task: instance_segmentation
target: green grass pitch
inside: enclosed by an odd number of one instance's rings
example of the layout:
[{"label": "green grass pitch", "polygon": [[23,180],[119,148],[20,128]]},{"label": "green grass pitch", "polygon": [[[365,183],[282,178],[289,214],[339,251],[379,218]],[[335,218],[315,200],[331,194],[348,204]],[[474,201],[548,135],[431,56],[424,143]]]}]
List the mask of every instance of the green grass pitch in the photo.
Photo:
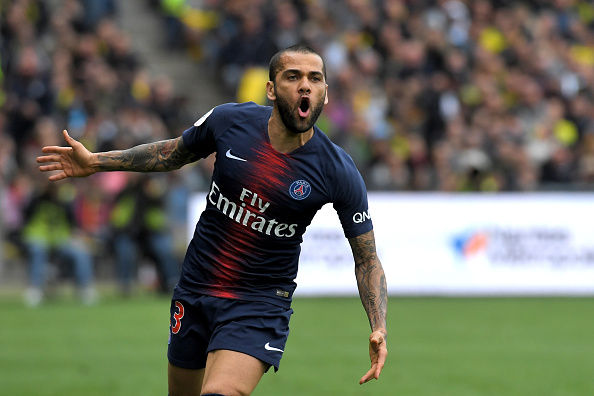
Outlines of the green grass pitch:
[{"label": "green grass pitch", "polygon": [[[357,298],[298,298],[294,304],[291,332],[279,373],[267,373],[253,395],[379,395],[383,396],[446,395],[523,395],[594,395],[594,298],[415,298],[393,297],[389,303],[389,358],[381,379],[361,386],[357,382],[369,367],[367,351],[368,324],[362,307]],[[52,301],[34,309],[26,309],[18,298],[2,296],[0,300],[0,394],[10,396],[84,395],[89,396],[166,396],[166,349],[168,333],[168,299],[148,296],[123,300],[108,297],[94,307],[85,307],[69,299]]]}]

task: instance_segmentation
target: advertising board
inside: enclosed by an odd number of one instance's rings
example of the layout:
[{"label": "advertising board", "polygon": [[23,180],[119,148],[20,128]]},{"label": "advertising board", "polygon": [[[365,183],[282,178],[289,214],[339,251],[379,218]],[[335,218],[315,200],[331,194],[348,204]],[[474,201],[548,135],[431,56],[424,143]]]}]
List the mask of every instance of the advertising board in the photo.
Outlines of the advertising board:
[{"label": "advertising board", "polygon": [[[505,194],[379,193],[369,193],[369,208],[374,227],[378,253],[386,273],[389,293],[393,295],[594,295],[594,226],[591,218],[594,214],[594,194],[577,193]],[[356,295],[357,291],[352,254],[348,242],[344,237],[337,215],[331,205],[326,205],[316,216],[304,236],[297,280],[298,286],[296,295]],[[189,236],[193,233],[194,226],[205,204],[205,194],[197,194],[190,205]]]}]

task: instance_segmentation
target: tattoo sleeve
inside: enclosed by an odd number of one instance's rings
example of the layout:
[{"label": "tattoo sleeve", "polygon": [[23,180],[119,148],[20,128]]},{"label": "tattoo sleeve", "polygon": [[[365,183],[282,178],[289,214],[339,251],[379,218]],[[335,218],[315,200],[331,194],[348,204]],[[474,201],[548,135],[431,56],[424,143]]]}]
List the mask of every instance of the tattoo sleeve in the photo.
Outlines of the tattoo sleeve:
[{"label": "tattoo sleeve", "polygon": [[372,330],[375,331],[381,329],[385,332],[387,328],[386,320],[387,312],[387,286],[384,271],[376,252],[375,240],[373,230],[357,237],[349,239],[355,262],[355,273],[360,297],[368,317]]},{"label": "tattoo sleeve", "polygon": [[129,149],[120,151],[116,150],[97,154],[98,164],[95,166],[101,171],[125,171],[148,172],[160,172],[178,169],[187,164],[198,160],[199,158],[185,146],[181,137],[140,145]]}]

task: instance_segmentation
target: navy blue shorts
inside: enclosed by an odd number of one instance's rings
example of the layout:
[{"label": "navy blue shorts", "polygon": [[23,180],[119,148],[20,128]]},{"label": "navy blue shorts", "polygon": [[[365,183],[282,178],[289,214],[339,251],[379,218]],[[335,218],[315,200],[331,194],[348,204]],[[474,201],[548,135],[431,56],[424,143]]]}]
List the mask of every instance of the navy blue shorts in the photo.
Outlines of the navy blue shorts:
[{"label": "navy blue shorts", "polygon": [[264,302],[255,302],[222,298],[193,293],[176,285],[173,295],[170,311],[170,336],[167,356],[170,363],[177,367],[192,369],[201,369],[205,367],[207,355],[210,351],[223,349],[240,352],[254,357],[278,370],[289,332],[289,323],[293,310],[280,307]]}]

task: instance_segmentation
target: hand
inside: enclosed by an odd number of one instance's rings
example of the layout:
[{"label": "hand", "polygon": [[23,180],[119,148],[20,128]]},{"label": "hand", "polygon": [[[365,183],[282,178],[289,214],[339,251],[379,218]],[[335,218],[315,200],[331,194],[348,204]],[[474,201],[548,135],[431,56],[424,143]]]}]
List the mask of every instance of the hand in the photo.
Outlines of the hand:
[{"label": "hand", "polygon": [[371,363],[371,369],[360,379],[359,384],[363,384],[373,379],[379,379],[380,374],[384,366],[387,355],[388,354],[386,342],[386,332],[382,329],[373,332],[370,336],[369,343],[369,352]]},{"label": "hand", "polygon": [[62,172],[49,176],[49,181],[57,181],[69,177],[83,177],[91,175],[95,172],[90,165],[92,153],[85,148],[81,143],[69,136],[68,132],[64,129],[63,134],[64,138],[70,147],[48,146],[42,148],[42,152],[50,155],[41,156],[36,159],[38,163],[50,163],[52,164],[39,166],[39,171],[50,171],[61,170]]}]

